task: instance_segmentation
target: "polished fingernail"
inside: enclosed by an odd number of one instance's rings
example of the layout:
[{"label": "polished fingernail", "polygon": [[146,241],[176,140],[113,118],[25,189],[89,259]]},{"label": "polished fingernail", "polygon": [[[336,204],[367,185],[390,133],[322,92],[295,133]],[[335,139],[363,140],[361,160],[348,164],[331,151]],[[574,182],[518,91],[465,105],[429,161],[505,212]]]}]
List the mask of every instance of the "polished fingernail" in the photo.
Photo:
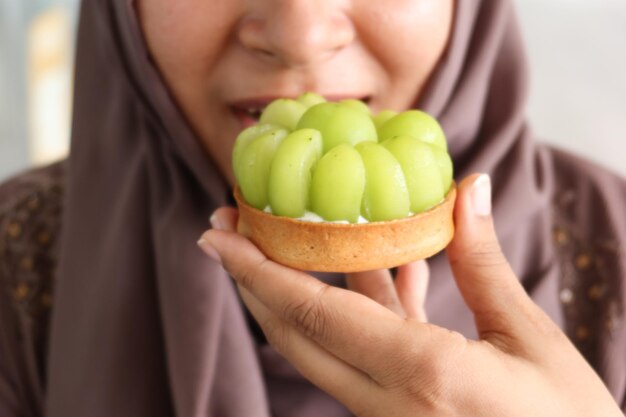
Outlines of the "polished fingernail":
[{"label": "polished fingernail", "polygon": [[210,218],[210,223],[213,229],[219,230],[223,230],[224,229],[223,225],[218,217],[215,213],[213,213]]},{"label": "polished fingernail", "polygon": [[222,261],[220,256],[216,249],[212,246],[210,242],[206,239],[205,240],[204,236],[199,239],[197,243],[199,247],[203,250],[203,252],[207,255],[212,259],[222,265]]},{"label": "polished fingernail", "polygon": [[477,216],[490,216],[492,207],[491,200],[491,186],[490,177],[486,174],[482,174],[473,182],[471,193],[471,197],[472,209]]}]

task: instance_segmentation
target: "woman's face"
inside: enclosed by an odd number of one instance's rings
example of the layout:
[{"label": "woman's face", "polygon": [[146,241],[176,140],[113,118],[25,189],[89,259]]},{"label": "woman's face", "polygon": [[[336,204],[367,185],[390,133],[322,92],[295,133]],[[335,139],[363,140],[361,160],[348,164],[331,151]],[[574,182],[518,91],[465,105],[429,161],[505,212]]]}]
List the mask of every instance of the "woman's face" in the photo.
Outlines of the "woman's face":
[{"label": "woman's face", "polygon": [[234,181],[230,154],[235,137],[241,129],[255,122],[259,112],[268,102],[277,97],[295,97],[306,91],[318,92],[329,99],[352,98],[365,99],[375,112],[385,108],[400,110],[408,109],[416,100],[444,50],[450,33],[454,0],[138,0],[138,10],[149,50],[184,114],[207,150],[232,185]]}]

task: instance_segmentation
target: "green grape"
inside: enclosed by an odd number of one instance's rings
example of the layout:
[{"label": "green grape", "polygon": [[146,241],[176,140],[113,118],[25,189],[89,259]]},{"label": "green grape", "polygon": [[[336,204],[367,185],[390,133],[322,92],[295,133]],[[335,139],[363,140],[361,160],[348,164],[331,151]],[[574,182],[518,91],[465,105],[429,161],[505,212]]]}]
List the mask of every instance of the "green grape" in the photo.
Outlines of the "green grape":
[{"label": "green grape", "polygon": [[352,223],[357,223],[360,213],[362,198],[365,186],[365,168],[360,155],[351,145],[342,144],[335,147],[325,154],[316,165],[312,177],[310,194],[311,202],[311,210],[319,215],[327,221],[346,220]]},{"label": "green grape", "polygon": [[321,132],[323,139],[324,153],[342,143],[346,143],[354,145],[363,141],[377,141],[377,136],[375,127],[369,116],[361,111],[356,110],[350,107],[337,103],[327,102],[313,106],[304,113],[297,126],[298,129],[310,128],[315,129]]},{"label": "green grape", "polygon": [[409,136],[397,136],[383,142],[382,145],[391,152],[401,165],[409,192],[412,213],[419,213],[428,209],[440,203],[444,196],[444,186],[437,158],[432,150],[434,147],[426,143]]},{"label": "green grape", "polygon": [[401,113],[393,117],[383,124],[379,131],[379,136],[381,141],[391,138],[395,136],[406,135],[414,137],[428,143],[438,146],[443,150],[447,150],[447,145],[444,133],[438,122],[431,116],[424,112],[417,110],[410,110]]},{"label": "green grape", "polygon": [[385,109],[387,110],[383,110],[373,117],[372,118],[373,121],[379,134],[379,138],[381,138],[380,134],[380,130],[383,124],[387,122],[390,119],[398,114],[399,113],[392,110]]},{"label": "green grape", "polygon": [[430,146],[436,159],[441,175],[444,188],[444,194],[447,194],[452,184],[453,174],[453,164],[450,155],[436,146]]},{"label": "green grape", "polygon": [[240,133],[236,139],[233,147],[232,156],[232,167],[237,181],[239,181],[239,170],[241,166],[240,162],[241,154],[248,144],[261,135],[271,131],[276,131],[283,130],[280,126],[269,124],[258,124],[247,128]]},{"label": "green grape", "polygon": [[326,102],[326,99],[320,95],[317,94],[312,92],[306,92],[302,94],[297,98],[297,101],[303,104],[307,109],[317,104],[321,103]]},{"label": "green grape", "polygon": [[367,105],[362,101],[355,99],[345,99],[340,101],[340,104],[353,108],[353,109],[361,111],[365,113],[369,116],[371,116],[371,111]]},{"label": "green grape", "polygon": [[357,145],[356,149],[362,157],[366,173],[366,182],[363,200],[363,216],[371,221],[383,221],[403,218],[409,215],[410,200],[406,182],[400,164],[386,148],[376,143],[362,142]]},{"label": "green grape", "polygon": [[270,170],[268,188],[269,202],[273,213],[280,216],[294,217],[302,217],[309,206],[309,191],[313,167],[322,155],[322,138],[319,131],[312,129],[299,129],[288,135],[283,141],[276,152]]},{"label": "green grape", "polygon": [[305,105],[295,100],[281,98],[273,101],[264,109],[259,119],[259,123],[269,123],[282,126],[292,131],[295,130],[297,124],[303,114],[307,108]]},{"label": "green grape", "polygon": [[256,208],[262,210],[268,205],[268,194],[267,189],[271,163],[277,149],[288,133],[285,129],[281,129],[269,131],[257,137],[248,144],[243,150],[239,161],[238,174],[237,180],[241,191],[247,203]]}]

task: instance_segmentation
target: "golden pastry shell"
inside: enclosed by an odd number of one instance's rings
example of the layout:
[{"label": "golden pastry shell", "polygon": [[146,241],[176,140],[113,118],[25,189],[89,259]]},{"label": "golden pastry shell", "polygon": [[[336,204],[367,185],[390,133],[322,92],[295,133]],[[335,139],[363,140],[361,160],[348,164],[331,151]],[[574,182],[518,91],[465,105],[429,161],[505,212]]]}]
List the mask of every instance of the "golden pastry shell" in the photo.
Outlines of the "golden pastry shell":
[{"label": "golden pastry shell", "polygon": [[445,199],[438,205],[426,211],[402,219],[361,224],[344,224],[328,222],[311,222],[273,215],[248,205],[243,198],[237,186],[233,192],[239,209],[238,232],[247,237],[269,258],[284,265],[300,270],[330,272],[355,272],[394,267],[432,256],[446,247],[454,235],[453,210],[456,197],[456,187],[453,183]]}]

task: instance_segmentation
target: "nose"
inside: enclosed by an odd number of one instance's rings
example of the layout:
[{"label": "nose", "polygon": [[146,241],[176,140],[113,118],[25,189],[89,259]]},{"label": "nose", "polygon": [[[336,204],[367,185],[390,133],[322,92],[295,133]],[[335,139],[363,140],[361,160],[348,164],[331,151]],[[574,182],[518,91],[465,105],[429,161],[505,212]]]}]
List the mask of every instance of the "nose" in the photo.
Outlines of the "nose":
[{"label": "nose", "polygon": [[288,67],[304,67],[328,59],[351,43],[355,37],[355,30],[351,21],[344,11],[331,0],[262,0],[255,3],[262,4],[242,19],[238,31],[238,39],[246,48],[254,53],[271,58]]}]

